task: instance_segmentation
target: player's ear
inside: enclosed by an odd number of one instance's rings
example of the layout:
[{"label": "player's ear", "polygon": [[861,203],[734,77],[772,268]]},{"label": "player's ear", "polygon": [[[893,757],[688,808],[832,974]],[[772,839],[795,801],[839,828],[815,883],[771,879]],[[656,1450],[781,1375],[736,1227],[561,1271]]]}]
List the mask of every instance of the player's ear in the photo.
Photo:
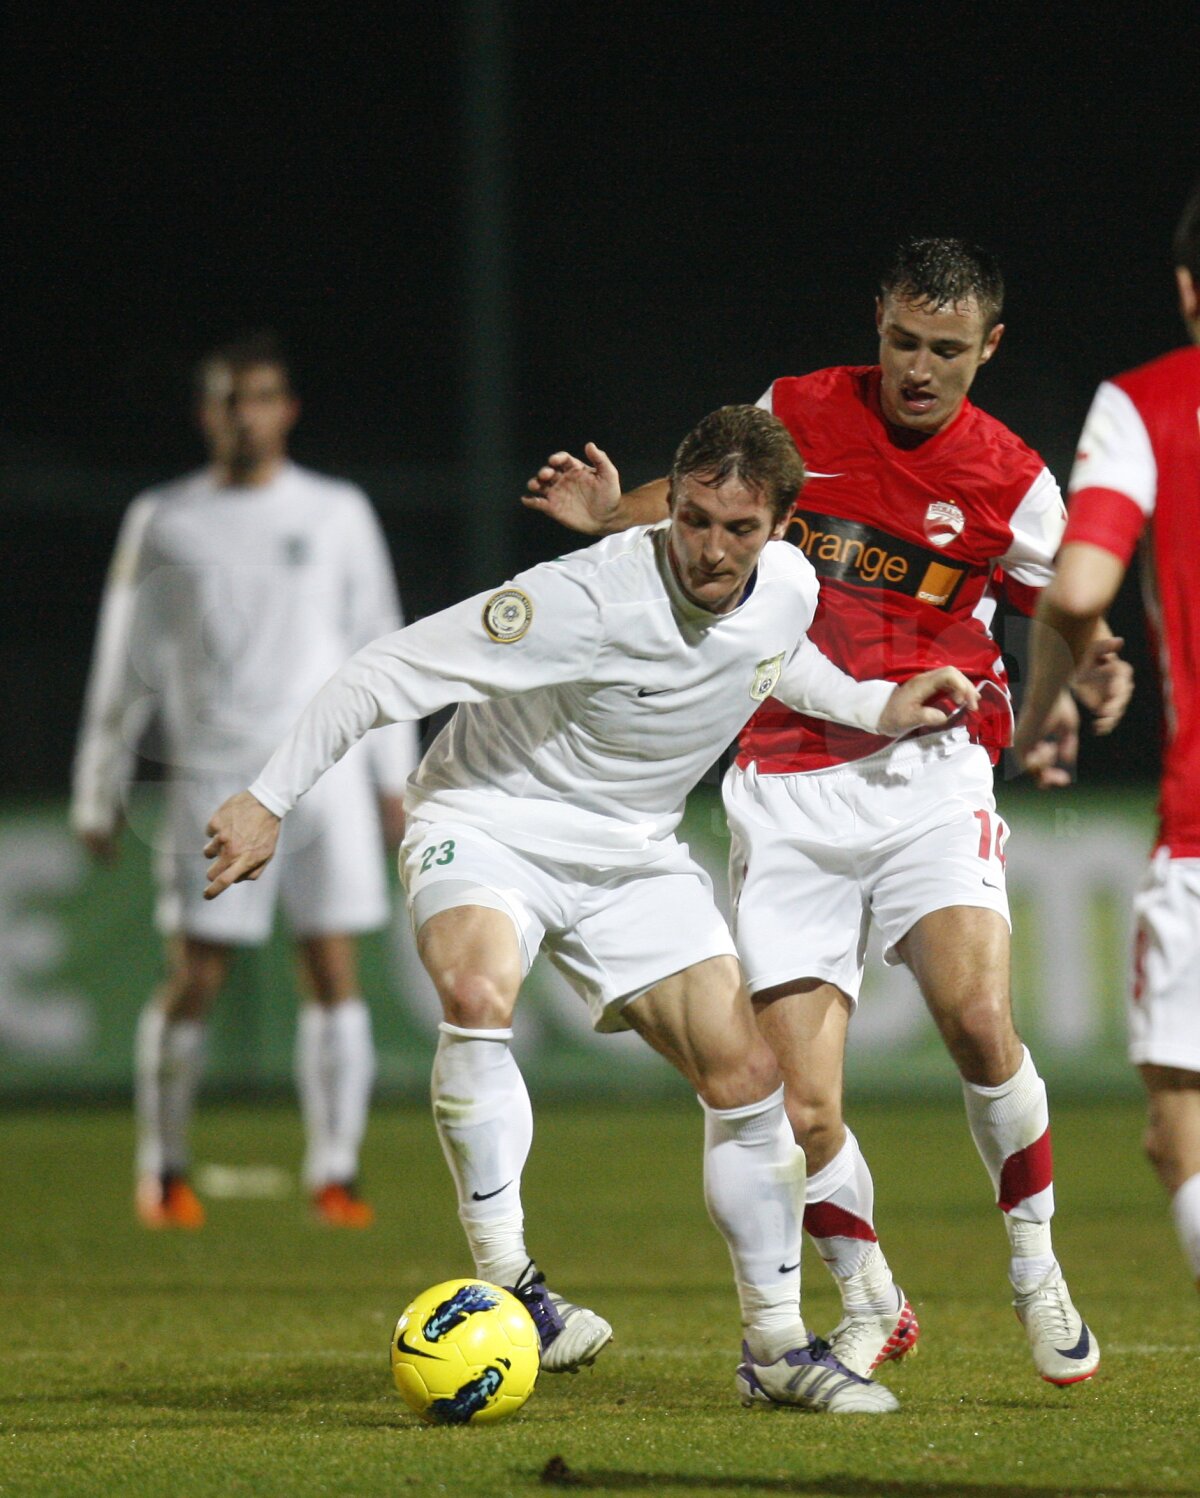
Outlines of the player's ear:
[{"label": "player's ear", "polygon": [[1200,317],[1200,288],[1190,270],[1185,267],[1176,267],[1176,276],[1179,292],[1181,312],[1186,322],[1193,325]]},{"label": "player's ear", "polygon": [[882,334],[885,311],[883,297],[877,296],[875,300],[875,323],[877,332]]},{"label": "player's ear", "polygon": [[980,358],[981,364],[989,361],[996,351],[1005,330],[1005,324],[997,323],[990,331],[985,339]]},{"label": "player's ear", "polygon": [[795,509],[794,502],[779,519],[774,526],[771,533],[771,539],[784,539]]}]

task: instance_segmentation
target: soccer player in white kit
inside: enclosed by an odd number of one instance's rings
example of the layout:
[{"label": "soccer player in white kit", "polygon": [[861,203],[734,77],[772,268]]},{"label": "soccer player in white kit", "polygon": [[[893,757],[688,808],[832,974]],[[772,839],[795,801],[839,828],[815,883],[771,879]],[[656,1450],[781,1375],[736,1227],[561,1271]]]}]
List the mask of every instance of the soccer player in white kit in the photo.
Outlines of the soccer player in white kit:
[{"label": "soccer player in white kit", "polygon": [[287,457],[287,441],[299,410],[279,344],[262,334],[211,354],[199,369],[198,416],[211,458],[206,469],[137,497],[125,516],[105,591],[73,781],[71,824],[91,853],[105,863],[115,857],[137,740],[151,715],[160,719],[166,765],[165,841],[158,854],[156,923],[167,939],[168,974],[141,1016],[136,1036],[137,1210],[146,1226],[200,1227],[205,1213],[188,1180],[190,1117],[201,1073],[205,1018],[225,979],[234,949],[266,941],[278,902],[286,913],[308,999],[300,1012],[295,1062],[307,1142],[303,1175],[317,1217],[334,1226],[366,1227],[374,1213],[357,1192],[358,1157],[374,1070],[369,1012],[358,987],[354,934],[383,925],[389,911],[384,844],[403,835],[403,784],[417,757],[416,731],[406,723],[349,756],[289,826],[278,867],[216,908],[204,902],[199,840],[212,804],[243,783],[321,684],[361,644],[402,621],[390,560],[375,513],[360,489],[296,466]]},{"label": "soccer player in white kit", "polygon": [[410,783],[402,869],[423,960],[440,993],[444,1015],[432,1080],[434,1116],[478,1274],[521,1295],[538,1325],[546,1371],[568,1371],[593,1360],[612,1335],[603,1318],[549,1290],[525,1243],[519,1183],[533,1134],[529,1100],[509,1043],[519,984],[541,946],[589,1005],[596,1029],[634,1028],[695,1086],[705,1113],[704,1181],[708,1209],[731,1250],[745,1339],[736,1384],[744,1403],[784,1403],[833,1412],[883,1412],[897,1407],[890,1391],[846,1369],[805,1329],[798,1310],[804,1163],[785,1116],[779,1068],[756,1026],[728,930],[713,902],[710,881],[674,836],[688,790],[768,694],[891,734],[947,719],[923,701],[940,690],[972,704],[978,694],[955,669],[931,670],[902,688],[845,677],[805,637],[818,598],[814,569],[795,549],[766,542],[783,531],[804,470],[783,424],[751,405],[713,412],[682,442],[672,468],[670,521],[629,531],[529,572],[363,649],[322,689],[248,791],[226,801],[210,822],[211,896],[263,869],[296,802],[367,729],[461,704]]},{"label": "soccer player in white kit", "polygon": [[1148,1097],[1147,1153],[1172,1202],[1173,1215],[1187,1262],[1200,1289],[1200,700],[1197,538],[1200,533],[1200,188],[1198,184],[1183,211],[1173,246],[1181,310],[1192,344],[1100,384],[1085,424],[1069,486],[1071,497],[1066,532],[1053,579],[1042,596],[1037,617],[1047,627],[1035,635],[1030,684],[1015,735],[1016,751],[1034,761],[1046,709],[1098,619],[1111,604],[1137,547],[1148,622],[1160,665],[1166,724],[1157,844],[1136,905],[1135,964],[1129,1004],[1129,1055],[1141,1074]]}]

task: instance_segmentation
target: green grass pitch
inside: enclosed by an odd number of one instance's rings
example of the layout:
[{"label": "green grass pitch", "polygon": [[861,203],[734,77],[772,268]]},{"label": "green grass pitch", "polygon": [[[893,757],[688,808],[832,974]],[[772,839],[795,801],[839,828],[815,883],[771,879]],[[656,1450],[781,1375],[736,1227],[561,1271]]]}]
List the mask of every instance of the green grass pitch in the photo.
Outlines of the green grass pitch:
[{"label": "green grass pitch", "polygon": [[[125,1111],[27,1111],[0,1116],[0,1498],[16,1495],[503,1495],[568,1490],[625,1495],[871,1498],[1076,1498],[1197,1494],[1200,1484],[1200,1307],[1175,1241],[1165,1200],[1139,1154],[1140,1110],[1129,1102],[1063,1106],[1054,1113],[1058,1187],[1057,1247],[1076,1297],[1103,1345],[1103,1364],[1092,1383],[1060,1391],[1035,1378],[1007,1293],[1005,1239],[958,1107],[855,1107],[855,1124],[875,1171],[883,1243],[924,1325],[920,1356],[884,1374],[903,1404],[893,1417],[833,1417],[741,1409],[731,1391],[739,1328],[725,1250],[703,1211],[700,1183],[700,1110],[686,1097],[647,1109],[542,1107],[525,1187],[529,1241],[558,1289],[603,1311],[617,1336],[596,1367],[573,1377],[545,1377],[520,1415],[494,1428],[425,1428],[394,1395],[388,1368],[389,1332],[410,1294],[437,1280],[468,1272],[448,1178],[424,1110],[380,1110],[373,1119],[364,1165],[380,1220],[371,1232],[338,1235],[307,1222],[300,1197],[210,1200],[210,1224],[197,1236],[150,1234],[134,1225],[130,1208],[130,1121]],[[197,1159],[225,1165],[296,1168],[300,1128],[291,1109],[210,1108],[197,1122]],[[808,1318],[821,1331],[837,1319],[836,1299],[821,1263],[805,1259]]]}]

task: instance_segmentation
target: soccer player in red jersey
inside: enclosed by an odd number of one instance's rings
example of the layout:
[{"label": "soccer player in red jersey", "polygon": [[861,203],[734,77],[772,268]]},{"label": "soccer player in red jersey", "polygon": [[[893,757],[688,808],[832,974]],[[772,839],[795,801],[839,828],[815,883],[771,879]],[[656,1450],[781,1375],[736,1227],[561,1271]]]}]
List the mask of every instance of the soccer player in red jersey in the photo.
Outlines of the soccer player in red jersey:
[{"label": "soccer player in red jersey", "polygon": [[[810,470],[788,536],[810,558],[822,582],[812,638],[829,657],[856,676],[904,680],[934,664],[955,663],[982,691],[987,710],[943,731],[891,743],[765,702],[746,729],[723,789],[732,832],[731,875],[737,943],[758,1017],[786,1075],[788,1116],[809,1163],[805,1227],[839,1283],[845,1314],[831,1338],[840,1360],[864,1372],[911,1350],[920,1330],[877,1242],[870,1170],[842,1116],[843,1050],[861,982],[868,924],[873,917],[885,936],[887,960],[909,965],[961,1075],[969,1124],[994,1188],[1011,1244],[1010,1275],[1038,1373],[1060,1385],[1087,1379],[1099,1364],[1098,1346],[1071,1302],[1051,1244],[1052,1166],[1045,1088],[1013,1025],[1009,987],[1010,925],[1003,870],[1007,826],[996,812],[991,770],[1013,727],[1003,663],[988,627],[1000,599],[1028,614],[1049,576],[1066,517],[1057,485],[1037,453],[967,399],[974,378],[1001,341],[1002,278],[992,256],[959,240],[925,239],[903,245],[877,299],[880,365],[832,368],[774,382],[760,401],[789,426]],[[622,496],[605,453],[589,443],[585,462],[557,452],[530,482],[526,502],[581,530],[603,533],[665,515],[663,480]],[[1118,719],[1130,689],[1129,673],[1099,620],[1090,632],[1074,680],[1104,731]],[[1046,733],[1069,745],[1079,720],[1073,701],[1063,692],[1047,716]],[[1068,777],[1048,758],[1037,774],[1048,785]]]},{"label": "soccer player in red jersey", "polygon": [[1185,1255],[1200,1288],[1200,666],[1200,614],[1196,606],[1200,577],[1196,545],[1200,527],[1200,323],[1200,189],[1197,183],[1176,231],[1174,253],[1181,311],[1193,343],[1100,384],[1085,424],[1070,482],[1070,512],[1056,571],[1039,604],[1038,618],[1049,627],[1035,637],[1030,685],[1014,741],[1019,754],[1033,753],[1044,713],[1114,595],[1140,542],[1143,587],[1150,634],[1158,656],[1166,716],[1157,844],[1136,907],[1135,967],[1129,1009],[1130,1058],[1139,1069],[1148,1095],[1147,1153],[1168,1194]]}]

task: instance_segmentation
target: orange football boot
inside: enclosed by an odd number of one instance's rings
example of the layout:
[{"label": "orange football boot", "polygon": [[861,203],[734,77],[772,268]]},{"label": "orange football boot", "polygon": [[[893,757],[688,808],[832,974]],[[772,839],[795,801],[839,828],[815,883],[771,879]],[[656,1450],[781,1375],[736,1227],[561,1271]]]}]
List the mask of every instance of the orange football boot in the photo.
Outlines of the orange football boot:
[{"label": "orange football boot", "polygon": [[375,1218],[374,1208],[359,1197],[353,1183],[329,1183],[312,1194],[312,1206],[315,1217],[322,1223],[329,1226],[361,1229],[371,1226]]},{"label": "orange football boot", "polygon": [[186,1178],[180,1175],[143,1175],[138,1182],[135,1201],[138,1218],[144,1226],[154,1229],[175,1228],[194,1230],[201,1228],[206,1220],[204,1207]]}]

